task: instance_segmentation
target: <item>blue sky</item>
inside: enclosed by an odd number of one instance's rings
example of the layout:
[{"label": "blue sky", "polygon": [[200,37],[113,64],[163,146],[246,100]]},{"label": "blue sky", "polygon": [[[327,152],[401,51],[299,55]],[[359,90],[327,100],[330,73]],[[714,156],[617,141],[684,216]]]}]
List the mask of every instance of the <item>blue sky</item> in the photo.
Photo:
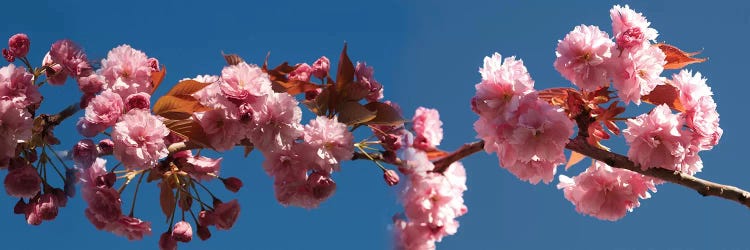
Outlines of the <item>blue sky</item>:
[{"label": "blue sky", "polygon": [[[112,47],[126,43],[160,60],[169,70],[161,91],[181,79],[199,74],[218,74],[224,64],[220,52],[237,53],[250,62],[260,64],[270,50],[271,64],[311,62],[323,54],[336,60],[344,42],[349,44],[349,57],[375,67],[375,78],[385,86],[385,97],[399,103],[409,117],[418,105],[440,109],[446,135],[441,148],[452,150],[476,137],[471,125],[476,119],[469,106],[483,57],[495,52],[523,59],[539,89],[570,85],[552,67],[555,45],[577,24],[591,24],[611,33],[608,9],[621,2],[599,1],[561,1],[505,3],[498,1],[268,1],[264,2],[214,1],[77,1],[73,3],[12,1],[3,4],[5,24],[0,29],[0,37],[8,37],[22,31],[32,39],[30,58],[38,64],[52,42],[66,37],[81,44],[92,59],[102,59]],[[660,185],[658,193],[620,221],[610,222],[579,215],[553,184],[529,185],[499,167],[495,156],[480,153],[465,159],[469,189],[464,196],[470,212],[460,219],[459,233],[440,242],[437,249],[666,249],[742,249],[750,214],[746,207],[716,198],[704,198],[691,190],[672,184]],[[246,185],[238,195],[223,191],[219,182],[210,183],[224,200],[239,198],[243,211],[232,231],[214,231],[211,240],[179,245],[181,249],[388,249],[391,240],[390,217],[401,210],[396,200],[396,189],[384,185],[379,169],[367,162],[349,162],[334,176],[339,188],[333,197],[315,210],[282,207],[274,199],[271,179],[263,173],[257,151],[245,160],[240,149],[224,154],[222,175],[241,177]],[[699,177],[750,189],[750,170],[742,157],[750,136],[746,131],[747,74],[750,32],[750,4],[740,1],[729,4],[699,1],[630,2],[631,7],[645,14],[660,34],[658,38],[688,51],[702,50],[708,62],[687,67],[703,73],[716,96],[724,135],[718,147],[701,154],[706,167]],[[158,207],[156,189],[148,184],[139,198],[135,216],[152,221],[154,234],[137,243],[97,230],[83,217],[84,202],[78,197],[61,210],[58,219],[35,226],[27,226],[22,216],[11,214],[16,200],[0,194],[0,236],[4,249],[155,249],[159,234],[168,228]],[[81,96],[72,82],[62,87],[44,86],[43,112],[54,112],[75,101]],[[58,148],[65,149],[78,139],[70,121],[56,130],[65,143]],[[617,152],[626,152],[619,139],[610,143]],[[562,174],[575,175],[586,165],[582,164]]]}]

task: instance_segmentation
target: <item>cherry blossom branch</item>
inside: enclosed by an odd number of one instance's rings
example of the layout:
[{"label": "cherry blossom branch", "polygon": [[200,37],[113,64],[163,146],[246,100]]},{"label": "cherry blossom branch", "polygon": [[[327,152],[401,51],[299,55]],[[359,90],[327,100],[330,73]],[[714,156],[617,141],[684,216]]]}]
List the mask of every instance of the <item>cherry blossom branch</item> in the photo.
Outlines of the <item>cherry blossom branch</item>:
[{"label": "cherry blossom branch", "polygon": [[64,120],[76,113],[81,109],[79,103],[74,103],[64,109],[56,114],[48,117],[47,122],[50,126],[54,126],[53,127],[58,125]]},{"label": "cherry blossom branch", "polygon": [[482,151],[484,148],[485,142],[482,140],[481,140],[465,144],[457,150],[440,159],[432,163],[435,165],[433,172],[442,173],[453,163],[472,154]]},{"label": "cherry blossom branch", "polygon": [[629,160],[626,156],[604,150],[591,145],[587,142],[585,137],[578,136],[569,142],[566,146],[567,149],[572,150],[603,162],[610,166],[629,170],[666,181],[681,185],[695,190],[703,196],[715,196],[734,201],[746,206],[750,209],[750,192],[744,190],[736,187],[713,182],[699,178],[677,171],[673,171],[661,168],[651,168],[643,171],[640,166]]}]

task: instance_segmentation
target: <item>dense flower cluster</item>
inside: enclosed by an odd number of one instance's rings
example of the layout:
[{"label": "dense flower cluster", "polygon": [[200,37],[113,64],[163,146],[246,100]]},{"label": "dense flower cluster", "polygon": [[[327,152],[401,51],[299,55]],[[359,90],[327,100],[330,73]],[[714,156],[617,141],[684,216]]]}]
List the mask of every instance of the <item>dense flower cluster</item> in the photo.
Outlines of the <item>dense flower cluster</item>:
[{"label": "dense flower cluster", "polygon": [[565,161],[563,150],[573,132],[573,123],[563,111],[538,98],[537,94],[533,88],[534,83],[521,60],[517,60],[513,57],[502,59],[501,55],[496,53],[491,57],[486,57],[484,61],[484,67],[480,69],[482,80],[476,87],[477,91],[475,96],[472,100],[472,109],[481,117],[474,125],[479,137],[485,141],[485,152],[496,153],[502,166],[521,179],[535,184],[541,181],[548,183],[553,179],[557,166]]}]

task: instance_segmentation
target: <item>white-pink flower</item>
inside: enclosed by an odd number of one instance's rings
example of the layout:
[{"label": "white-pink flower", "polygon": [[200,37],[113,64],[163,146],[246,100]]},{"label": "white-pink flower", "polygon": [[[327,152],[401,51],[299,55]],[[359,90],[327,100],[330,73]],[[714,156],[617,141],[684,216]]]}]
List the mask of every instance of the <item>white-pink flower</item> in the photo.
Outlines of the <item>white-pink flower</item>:
[{"label": "white-pink flower", "polygon": [[237,145],[244,137],[245,131],[238,120],[227,117],[224,110],[219,110],[215,109],[215,110],[194,113],[193,117],[201,126],[207,135],[212,148],[218,151],[225,151],[230,149]]},{"label": "white-pink flower", "polygon": [[533,90],[534,82],[531,78],[522,60],[516,60],[515,57],[506,57],[504,60],[498,52],[489,57],[484,57],[484,65],[479,71],[482,76],[482,81],[475,85],[476,91],[475,97],[472,100],[472,107],[474,111],[481,115],[488,117],[493,117],[497,114],[501,114],[511,112],[515,106],[513,103],[521,95],[529,93]]},{"label": "white-pink flower", "polygon": [[353,135],[347,129],[346,125],[337,121],[336,117],[331,119],[323,116],[319,116],[304,127],[304,142],[310,147],[311,153],[317,157],[316,161],[320,162],[323,168],[324,172],[329,171],[338,170],[338,164],[343,161],[351,159],[353,155]]},{"label": "white-pink flower", "polygon": [[640,205],[639,199],[646,199],[651,197],[649,191],[656,192],[655,184],[653,179],[625,169],[613,168],[603,163],[597,161],[584,172],[577,176],[572,178],[562,175],[559,178],[561,182],[557,185],[558,189],[563,189],[565,198],[575,205],[577,212],[592,216],[604,220],[614,221],[624,217],[627,211],[631,211]]},{"label": "white-pink flower", "polygon": [[146,54],[127,45],[121,45],[110,50],[106,58],[101,61],[102,68],[98,71],[105,79],[108,84],[107,88],[111,89],[115,92],[121,95],[123,99],[130,95],[135,93],[148,91],[151,86],[151,81],[150,77],[152,69],[148,58]]},{"label": "white-pink flower", "polygon": [[622,131],[627,142],[630,147],[627,156],[633,161],[639,164],[642,169],[655,168],[662,168],[694,174],[696,170],[684,161],[690,152],[689,146],[692,138],[687,131],[682,130],[684,123],[680,115],[673,114],[667,105],[659,105],[649,114],[642,114],[634,119],[630,119],[626,121],[628,127]]},{"label": "white-pink flower", "polygon": [[435,148],[435,146],[440,145],[440,143],[443,138],[442,122],[441,122],[438,110],[419,107],[415,112],[413,119],[413,129],[416,134],[416,138],[414,139],[413,146],[418,149],[427,150]]},{"label": "white-pink flower", "polygon": [[53,62],[62,65],[65,71],[75,78],[88,76],[93,73],[93,69],[89,63],[86,55],[80,47],[72,41],[67,39],[63,40],[60,40],[51,45],[49,53]]},{"label": "white-pink flower", "polygon": [[589,91],[593,91],[601,87],[606,87],[609,83],[608,65],[612,55],[611,49],[614,45],[607,33],[602,31],[596,26],[589,26],[581,25],[576,27],[562,40],[558,42],[556,53],[557,58],[554,63],[555,69],[564,77],[583,90]]},{"label": "white-pink flower", "polygon": [[220,83],[220,88],[222,93],[229,98],[248,102],[252,102],[257,98],[267,95],[273,92],[271,88],[271,83],[268,75],[261,70],[258,66],[248,64],[243,62],[238,64],[225,67],[222,71],[222,75]]},{"label": "white-pink flower", "polygon": [[159,159],[165,157],[168,153],[167,148],[164,142],[164,137],[169,134],[169,129],[155,116],[148,111],[139,109],[133,109],[124,115],[121,120],[114,127],[112,131],[112,137],[114,144],[114,156],[123,163],[124,166],[129,169],[145,169],[153,167]]},{"label": "white-pink flower", "polygon": [[84,126],[90,130],[81,131],[84,136],[91,137],[103,131],[107,128],[114,125],[118,120],[122,114],[124,105],[123,100],[119,95],[110,90],[106,90],[91,100],[85,110],[85,115],[81,118],[82,122],[87,123]]},{"label": "white-pink flower", "polygon": [[0,100],[0,167],[6,167],[7,160],[15,156],[17,143],[30,140],[32,136],[32,129],[33,121],[30,114],[23,108],[17,107],[15,103],[9,100]]},{"label": "white-pink flower", "polygon": [[649,27],[650,23],[641,13],[638,13],[631,9],[626,4],[623,8],[619,5],[615,5],[610,11],[610,15],[612,22],[613,33],[620,49],[627,49],[633,47],[644,45],[648,45],[648,40],[655,41],[659,33],[654,29]]},{"label": "white-pink flower", "polygon": [[641,96],[648,94],[658,85],[662,84],[666,80],[660,76],[664,68],[666,56],[660,49],[654,46],[646,46],[633,51],[628,51],[624,52],[615,60],[613,60],[612,67],[613,87],[618,90],[618,95],[626,104],[632,101],[639,105]]},{"label": "white-pink flower", "polygon": [[23,108],[32,104],[40,104],[42,97],[38,90],[37,86],[32,83],[33,75],[25,70],[23,67],[16,67],[14,64],[10,64],[0,69],[0,99],[13,101],[19,108]]},{"label": "white-pink flower", "polygon": [[258,149],[265,152],[290,149],[294,141],[302,136],[302,125],[300,124],[302,113],[295,98],[287,93],[270,93],[262,102],[251,105],[253,122],[252,128],[248,131],[247,136],[255,146]]}]

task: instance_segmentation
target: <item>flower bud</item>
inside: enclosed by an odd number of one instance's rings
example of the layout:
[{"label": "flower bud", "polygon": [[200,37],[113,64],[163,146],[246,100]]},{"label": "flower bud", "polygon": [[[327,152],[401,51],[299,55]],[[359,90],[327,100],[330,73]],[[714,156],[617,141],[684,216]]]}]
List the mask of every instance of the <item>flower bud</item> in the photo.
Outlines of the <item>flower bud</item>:
[{"label": "flower bud", "polygon": [[160,250],[176,250],[177,248],[177,242],[172,236],[169,232],[164,232],[160,237],[158,244]]},{"label": "flower bud", "polygon": [[22,33],[12,35],[9,40],[8,44],[10,52],[16,57],[24,57],[28,54],[30,45],[30,41],[27,35]]},{"label": "flower bud", "polygon": [[392,186],[397,185],[399,182],[399,177],[395,170],[390,170],[390,169],[384,171],[384,175],[383,176],[385,181],[387,185]]},{"label": "flower bud", "polygon": [[234,177],[231,177],[227,178],[223,178],[221,179],[227,189],[232,192],[236,192],[235,193],[239,191],[243,185],[242,181],[238,178]]},{"label": "flower bud", "polygon": [[191,242],[193,233],[192,229],[191,224],[185,221],[178,221],[174,226],[172,231],[172,235],[171,235],[174,240],[182,242]]},{"label": "flower bud", "polygon": [[324,56],[322,56],[322,57],[315,61],[312,66],[312,75],[316,77],[321,79],[325,78],[328,74],[330,67],[330,62],[328,58]]}]

